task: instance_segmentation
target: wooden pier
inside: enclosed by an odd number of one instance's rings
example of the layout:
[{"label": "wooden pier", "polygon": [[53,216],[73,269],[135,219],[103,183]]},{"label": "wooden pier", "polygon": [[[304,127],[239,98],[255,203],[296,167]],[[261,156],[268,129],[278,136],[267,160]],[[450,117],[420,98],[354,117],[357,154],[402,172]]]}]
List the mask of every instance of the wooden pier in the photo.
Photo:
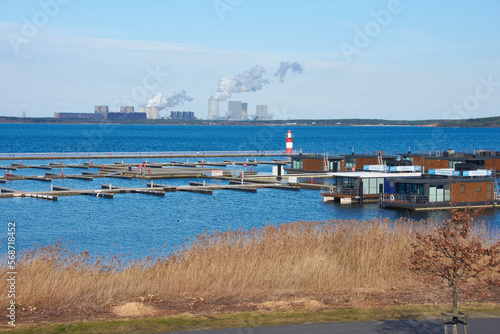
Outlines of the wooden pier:
[{"label": "wooden pier", "polygon": [[[258,165],[282,165],[290,162],[282,158],[267,160],[250,159],[242,160],[207,161],[203,159],[198,159],[191,161],[172,160],[168,162],[154,162],[145,160],[141,163],[136,163],[115,161],[111,163],[98,164],[91,161],[80,164],[66,164],[61,157],[50,157],[59,161],[41,165],[31,164],[14,163],[9,166],[0,166],[0,169],[5,169],[5,175],[0,177],[1,183],[29,180],[45,182],[49,183],[53,180],[66,179],[74,179],[84,181],[93,181],[97,178],[101,178],[100,189],[77,189],[51,185],[51,189],[46,191],[21,191],[5,188],[0,188],[0,198],[27,197],[55,200],[60,196],[82,195],[100,198],[114,198],[114,194],[131,193],[164,197],[167,192],[175,192],[180,191],[208,195],[212,195],[214,191],[238,191],[250,193],[257,193],[259,189],[266,188],[291,191],[298,191],[302,188],[320,189],[321,185],[310,183],[288,183],[288,176],[259,175],[255,172],[241,169],[251,169]],[[154,179],[197,179],[195,178],[211,179],[218,182],[204,182],[190,181],[189,185],[177,186],[155,183]],[[114,185],[109,181],[116,178],[121,179],[143,179],[148,180],[144,187],[125,187]],[[21,175],[20,170],[35,169],[48,170],[42,175]],[[319,178],[329,176],[316,173],[310,177]],[[80,174],[73,174],[75,169],[83,169]],[[69,168],[73,173],[65,174]],[[19,172],[13,174],[14,170]]]},{"label": "wooden pier", "polygon": [[169,151],[167,152],[68,152],[70,153],[58,152],[30,153],[4,153],[0,154],[0,160],[45,160],[78,159],[115,159],[138,158],[194,158],[217,157],[286,157],[291,155],[283,151],[187,151],[183,152]]},{"label": "wooden pier", "polygon": [[52,186],[50,191],[21,191],[8,188],[0,188],[0,198],[28,197],[52,200],[57,200],[59,196],[82,195],[86,195],[101,198],[113,198],[114,194],[131,193],[159,196],[163,197],[168,192],[181,191],[211,195],[216,190],[229,190],[256,193],[259,188],[270,188],[284,190],[300,190],[300,188],[287,185],[277,184],[244,183],[243,185],[239,184],[204,184],[201,182],[190,182],[190,186],[172,186],[160,184],[148,183],[142,188],[132,188],[115,186],[111,184],[101,184],[101,189],[82,190],[58,186]]}]

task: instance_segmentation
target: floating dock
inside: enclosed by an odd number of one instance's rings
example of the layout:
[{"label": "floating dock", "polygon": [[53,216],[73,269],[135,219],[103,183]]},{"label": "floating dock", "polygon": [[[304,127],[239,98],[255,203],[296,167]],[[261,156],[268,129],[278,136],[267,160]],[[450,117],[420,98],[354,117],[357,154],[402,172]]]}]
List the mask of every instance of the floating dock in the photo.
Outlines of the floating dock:
[{"label": "floating dock", "polygon": [[204,157],[267,157],[290,156],[285,151],[275,150],[271,150],[267,151],[185,151],[181,152],[177,151],[151,152],[70,152],[66,153],[60,152],[21,153],[0,153],[0,160],[14,160],[18,159],[27,160],[43,160],[66,159],[108,159],[143,158],[189,158],[193,157],[197,158]]}]

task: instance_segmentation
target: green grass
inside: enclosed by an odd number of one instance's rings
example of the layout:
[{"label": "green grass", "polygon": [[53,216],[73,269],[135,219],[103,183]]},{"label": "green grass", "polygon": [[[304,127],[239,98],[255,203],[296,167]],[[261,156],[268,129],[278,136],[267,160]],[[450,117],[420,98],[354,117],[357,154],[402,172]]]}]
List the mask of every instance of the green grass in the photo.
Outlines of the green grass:
[{"label": "green grass", "polygon": [[[433,319],[441,317],[441,312],[448,310],[449,305],[418,305],[416,306],[407,306],[376,308],[342,308],[326,309],[315,311],[280,311],[258,312],[225,313],[206,315],[192,315],[188,314],[172,316],[126,320],[113,320],[93,322],[84,322],[64,324],[39,324],[34,327],[22,326],[13,330],[1,329],[10,333],[36,334],[47,333],[75,333],[80,334],[99,333],[148,333],[208,329],[288,325],[306,323],[351,322],[359,321],[417,319]],[[500,317],[500,305],[479,305],[462,306],[461,310],[471,317]]]}]

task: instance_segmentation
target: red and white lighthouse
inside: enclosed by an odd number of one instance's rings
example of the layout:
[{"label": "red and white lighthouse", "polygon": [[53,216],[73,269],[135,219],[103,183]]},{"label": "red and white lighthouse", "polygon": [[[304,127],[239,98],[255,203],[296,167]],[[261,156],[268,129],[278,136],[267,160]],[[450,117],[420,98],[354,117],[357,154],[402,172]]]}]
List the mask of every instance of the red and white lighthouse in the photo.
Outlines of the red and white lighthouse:
[{"label": "red and white lighthouse", "polygon": [[289,155],[293,154],[293,136],[291,132],[291,130],[289,130],[285,137],[286,139],[286,154]]}]

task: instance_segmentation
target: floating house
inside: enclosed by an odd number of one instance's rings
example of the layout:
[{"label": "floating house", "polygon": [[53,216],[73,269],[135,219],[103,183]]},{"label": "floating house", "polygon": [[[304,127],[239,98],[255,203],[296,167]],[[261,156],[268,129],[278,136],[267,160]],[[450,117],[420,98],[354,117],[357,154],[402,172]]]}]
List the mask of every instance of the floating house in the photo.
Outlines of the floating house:
[{"label": "floating house", "polygon": [[335,172],[340,171],[344,169],[344,157],[340,156],[336,156],[328,157],[321,154],[300,154],[298,155],[293,155],[291,158],[291,168],[286,168],[287,174],[314,173]]},{"label": "floating house", "polygon": [[420,210],[462,208],[465,207],[493,207],[500,204],[500,200],[498,186],[495,176],[491,170],[465,170],[465,171],[453,169],[429,169],[428,173],[416,178],[398,178],[386,179],[384,186],[384,193],[381,198],[380,204],[382,207]]},{"label": "floating house", "polygon": [[413,153],[404,153],[398,154],[402,160],[407,160],[412,164],[421,166],[424,170],[435,169],[441,169],[450,168],[454,169],[457,164],[465,164],[467,169],[482,169],[495,170],[498,174],[500,171],[500,152],[496,151],[478,150],[473,153],[468,153],[456,152],[453,150],[445,150],[447,151],[437,152],[433,154]]},{"label": "floating house", "polygon": [[322,194],[324,202],[331,201],[340,201],[341,204],[349,204],[355,202],[359,203],[370,202],[378,202],[381,195],[384,191],[384,185],[387,179],[398,178],[404,179],[409,178],[416,178],[421,177],[420,166],[392,166],[392,167],[381,165],[364,165],[364,171],[331,173],[334,181],[328,192]]},{"label": "floating house", "polygon": [[479,150],[472,153],[462,153],[451,150],[436,152],[432,154],[424,153],[410,153],[386,154],[382,151],[377,151],[370,154],[347,154],[336,156],[325,156],[321,154],[301,154],[292,156],[291,167],[286,169],[288,173],[295,174],[302,173],[356,171],[364,170],[365,166],[375,165],[396,166],[420,166],[423,171],[434,169],[454,168],[458,165],[462,165],[462,168],[471,170],[478,169],[488,169],[500,174],[500,151],[493,151]]}]

